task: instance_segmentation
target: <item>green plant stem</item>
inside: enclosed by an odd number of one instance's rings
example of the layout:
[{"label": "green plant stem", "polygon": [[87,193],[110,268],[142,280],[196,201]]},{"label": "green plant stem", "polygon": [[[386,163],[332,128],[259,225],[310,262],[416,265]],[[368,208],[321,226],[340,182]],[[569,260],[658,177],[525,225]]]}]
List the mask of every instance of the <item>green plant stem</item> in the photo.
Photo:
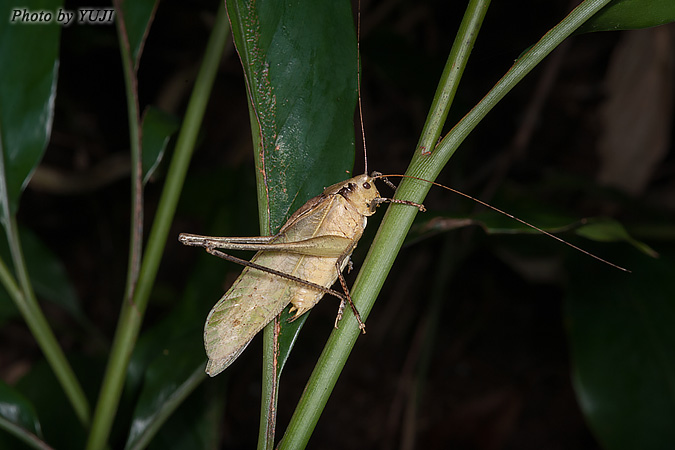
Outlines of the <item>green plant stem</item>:
[{"label": "green plant stem", "polygon": [[[132,328],[137,332],[142,322],[142,310],[130,315],[127,311],[133,310],[134,293],[137,287],[142,254],[143,211],[142,158],[141,152],[140,131],[141,126],[137,90],[137,79],[121,7],[118,2],[116,6],[117,22],[117,32],[124,75],[130,140],[131,180],[131,217],[129,255],[125,291],[114,342],[94,416],[94,422],[86,448],[104,448],[110,430],[123,384],[127,363],[135,342],[135,335],[130,339],[126,339],[128,335],[119,331]],[[128,353],[126,361],[115,367],[120,362],[116,357],[123,357]],[[114,391],[111,386],[118,386],[120,391]]]},{"label": "green plant stem", "polygon": [[12,274],[2,258],[0,258],[0,282],[7,291],[9,295],[17,305],[20,303],[25,303],[22,292]]},{"label": "green plant stem", "polygon": [[124,383],[128,363],[136,341],[167,238],[201,123],[229,31],[229,26],[223,4],[221,4],[206,50],[203,63],[200,69],[168,171],[166,181],[148,240],[145,255],[140,268],[138,281],[132,300],[123,304],[105,376],[97,405],[92,428],[87,446],[90,450],[102,448],[108,438]]},{"label": "green plant stem", "polygon": [[[577,28],[611,0],[587,0],[581,4],[515,63],[509,71],[495,86],[448,134],[429,157],[416,150],[406,174],[433,181],[460,144],[494,106],[534,67]],[[279,448],[284,449],[305,447],[360,331],[355,320],[350,314],[343,319],[340,328],[332,333],[309,380]],[[352,296],[363,319],[367,317],[418,210],[409,206],[392,204],[387,211],[352,290]],[[430,188],[430,183],[403,178],[395,197],[421,203]],[[475,14],[481,14],[481,6],[489,2],[471,1],[467,9],[464,21]],[[466,28],[463,32],[469,40],[476,35]],[[437,97],[445,90],[441,87],[437,91]],[[473,27],[479,27],[481,23],[476,23]],[[455,42],[465,42],[461,38]]]},{"label": "green plant stem", "polygon": [[17,274],[18,284],[5,264],[0,259],[0,279],[22,315],[64,391],[74,409],[79,420],[87,429],[91,419],[90,407],[83,390],[64,354],[43,313],[38,303],[29,278],[21,248],[20,240],[15,216],[9,213],[6,227],[7,237],[14,266]]},{"label": "green plant stem", "polygon": [[440,136],[456,92],[482,23],[490,3],[490,0],[484,1],[471,1],[460,26],[439,82],[439,86],[433,99],[428,116],[422,131],[420,139],[417,145],[417,153],[428,154],[433,150]]},{"label": "green plant stem", "polygon": [[[360,331],[356,319],[351,315],[345,315],[338,329],[333,331],[307,384],[279,448],[284,449],[292,449],[305,447]],[[489,0],[473,0],[469,3],[441,77],[423,133],[417,148],[425,147],[430,149],[440,135],[442,127],[477,35],[490,2]],[[367,317],[372,305],[364,307],[363,302],[356,299],[363,295],[363,285],[358,278],[351,293],[363,320]],[[365,261],[359,279],[366,267]],[[408,206],[407,209],[416,209]]]},{"label": "green plant stem", "polygon": [[257,450],[262,450],[273,449],[276,429],[276,416],[278,397],[278,388],[280,380],[280,366],[277,359],[278,349],[278,344],[279,316],[267,325],[263,330],[263,352],[262,365],[263,363],[261,397],[260,420],[258,438]]},{"label": "green plant stem", "polygon": [[137,285],[142,255],[143,231],[143,202],[142,161],[141,126],[140,109],[138,99],[138,85],[137,74],[131,52],[122,13],[121,6],[117,6],[117,15],[118,35],[125,82],[125,89],[130,140],[131,164],[131,217],[129,255],[125,291],[124,300],[125,304],[132,300]]}]

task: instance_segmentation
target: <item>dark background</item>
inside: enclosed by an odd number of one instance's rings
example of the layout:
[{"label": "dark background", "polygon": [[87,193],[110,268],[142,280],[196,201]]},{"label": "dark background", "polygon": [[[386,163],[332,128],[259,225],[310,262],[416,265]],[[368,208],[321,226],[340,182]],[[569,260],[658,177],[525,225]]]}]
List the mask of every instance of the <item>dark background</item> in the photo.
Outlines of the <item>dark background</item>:
[{"label": "dark background", "polygon": [[[497,449],[599,449],[585,423],[574,396],[561,303],[565,292],[565,273],[560,271],[561,246],[544,237],[488,237],[474,226],[410,244],[401,254],[368,321],[368,334],[360,338],[311,440],[310,448],[400,448],[408,426],[416,430],[416,448]],[[556,210],[576,218],[607,214],[635,227],[673,219],[673,152],[657,156],[643,183],[629,182],[613,191],[598,182],[605,165],[597,150],[622,111],[604,110],[615,92],[609,74],[610,60],[625,44],[626,32],[575,36],[522,82],[470,136],[438,180],[518,215],[521,211]],[[86,339],[61,310],[46,303],[49,319],[66,348],[100,360],[115,328],[126,272],[129,216],[128,137],[122,73],[114,26],[72,26],[63,30],[57,101],[52,139],[40,169],[23,196],[18,221],[36,233],[62,259],[86,312],[101,333],[102,339]],[[362,96],[370,169],[402,174],[413,151],[464,8],[464,2],[362,2]],[[237,178],[240,212],[233,227],[240,236],[257,234],[251,142],[243,79],[238,57],[229,43],[202,128],[185,195],[173,226],[172,237],[183,231],[199,232],[215,211],[197,211],[219,198],[218,180]],[[183,112],[215,14],[216,2],[162,1],[145,47],[139,73],[140,106],[154,104],[180,117]],[[485,95],[516,58],[569,11],[568,1],[493,2],[450,113],[448,129]],[[226,384],[222,424],[223,448],[253,448],[257,435],[260,385],[259,340],[254,341],[225,379],[207,382]],[[285,369],[279,403],[279,429],[283,431],[333,323],[338,301],[326,299],[315,308]],[[148,326],[163,318],[178,299],[197,256],[170,239],[147,316]],[[42,356],[24,324],[17,319],[0,330],[1,378],[17,380]],[[444,278],[439,330],[432,343],[418,341],[430,318],[428,298],[445,248],[456,249]],[[427,207],[469,213],[476,207],[440,189],[432,190]],[[672,138],[672,97],[653,121],[634,124]],[[71,192],[42,180],[39,173],[46,168],[83,182]],[[146,224],[150,224],[162,184],[161,173],[146,188]],[[653,104],[625,104],[637,118],[652,114]],[[419,388],[415,421],[405,417],[412,389]],[[414,361],[430,356],[428,371],[417,379]],[[369,242],[367,235],[354,256],[357,269]],[[530,248],[554,249],[544,257],[528,258]],[[671,94],[673,78],[663,77],[659,89]],[[665,40],[672,58],[673,27]],[[214,187],[212,192],[196,192],[204,183]],[[604,257],[603,246],[586,244]],[[657,151],[644,145],[641,150],[647,156]],[[66,2],[67,10],[86,5]],[[355,171],[362,170],[359,149]]]}]

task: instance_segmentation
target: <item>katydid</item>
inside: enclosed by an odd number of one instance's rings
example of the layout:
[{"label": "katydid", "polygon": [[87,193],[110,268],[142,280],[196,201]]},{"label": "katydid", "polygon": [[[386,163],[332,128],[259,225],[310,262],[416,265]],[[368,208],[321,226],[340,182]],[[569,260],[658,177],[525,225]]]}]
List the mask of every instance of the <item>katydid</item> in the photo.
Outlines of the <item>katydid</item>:
[{"label": "katydid", "polygon": [[[205,371],[211,376],[215,376],[229,366],[241,353],[260,330],[277,316],[290,303],[296,319],[317,304],[324,294],[329,293],[341,299],[336,322],[336,327],[348,302],[365,334],[365,327],[352,301],[342,273],[367,224],[367,217],[373,214],[380,203],[386,201],[413,205],[424,211],[423,206],[408,202],[381,198],[374,182],[375,176],[363,174],[326,188],[322,194],[311,199],[292,215],[276,236],[266,237],[238,238],[208,237],[182,233],[178,239],[186,245],[203,247],[210,253],[246,266],[232,286],[211,310],[207,318],[204,334],[205,347],[209,360]],[[250,262],[238,259],[217,249],[258,251]],[[338,278],[345,294],[330,289]]]}]

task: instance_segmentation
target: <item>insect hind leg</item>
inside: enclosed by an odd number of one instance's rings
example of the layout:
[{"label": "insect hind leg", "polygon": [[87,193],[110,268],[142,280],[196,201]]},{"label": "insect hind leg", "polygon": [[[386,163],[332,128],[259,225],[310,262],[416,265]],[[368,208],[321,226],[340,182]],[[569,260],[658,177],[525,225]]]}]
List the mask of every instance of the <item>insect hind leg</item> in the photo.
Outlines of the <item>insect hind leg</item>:
[{"label": "insect hind leg", "polygon": [[334,290],[320,285],[277,270],[273,269],[245,260],[233,256],[209,246],[208,245],[205,249],[207,253],[237,264],[254,269],[277,276],[281,278],[287,279],[334,296],[341,299],[341,300],[346,302],[347,298],[344,294]]},{"label": "insect hind leg", "polygon": [[316,289],[339,298],[341,301],[335,323],[336,328],[343,315],[343,312],[348,302],[357,320],[362,333],[365,334],[365,325],[362,320],[359,313],[354,304],[351,297],[345,280],[342,274],[340,259],[336,263],[336,268],[338,275],[344,294],[325,287],[276,270],[265,267],[249,261],[238,258],[216,249],[210,246],[206,246],[205,249],[208,253],[226,260],[254,269],[269,273],[276,276],[294,281]]}]

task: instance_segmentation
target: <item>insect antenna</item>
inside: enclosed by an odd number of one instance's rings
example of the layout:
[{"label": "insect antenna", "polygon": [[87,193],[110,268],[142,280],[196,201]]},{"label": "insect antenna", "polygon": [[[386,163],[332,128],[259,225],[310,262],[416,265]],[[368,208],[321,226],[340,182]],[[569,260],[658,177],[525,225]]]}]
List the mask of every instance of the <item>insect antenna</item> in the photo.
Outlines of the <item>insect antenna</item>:
[{"label": "insect antenna", "polygon": [[361,87],[361,68],[360,45],[361,23],[361,15],[360,0],[359,2],[357,12],[357,85],[358,107],[360,125],[363,143],[364,165],[364,173],[368,175],[368,168],[367,155],[365,131],[362,110]]},{"label": "insect antenna", "polygon": [[[497,208],[481,200],[457,190],[435,182],[412,176],[392,174],[388,175],[377,174],[373,173],[373,178],[387,179],[385,177],[397,177],[408,178],[432,184],[457,194],[471,200],[496,212],[506,216],[518,222],[539,232],[560,242],[584,254],[610,266],[625,272],[631,273],[631,271],[606,260],[571,243],[559,237],[523,220],[511,214]],[[392,199],[392,203],[406,202],[401,200]],[[380,200],[388,201],[385,199],[377,199]]]}]

